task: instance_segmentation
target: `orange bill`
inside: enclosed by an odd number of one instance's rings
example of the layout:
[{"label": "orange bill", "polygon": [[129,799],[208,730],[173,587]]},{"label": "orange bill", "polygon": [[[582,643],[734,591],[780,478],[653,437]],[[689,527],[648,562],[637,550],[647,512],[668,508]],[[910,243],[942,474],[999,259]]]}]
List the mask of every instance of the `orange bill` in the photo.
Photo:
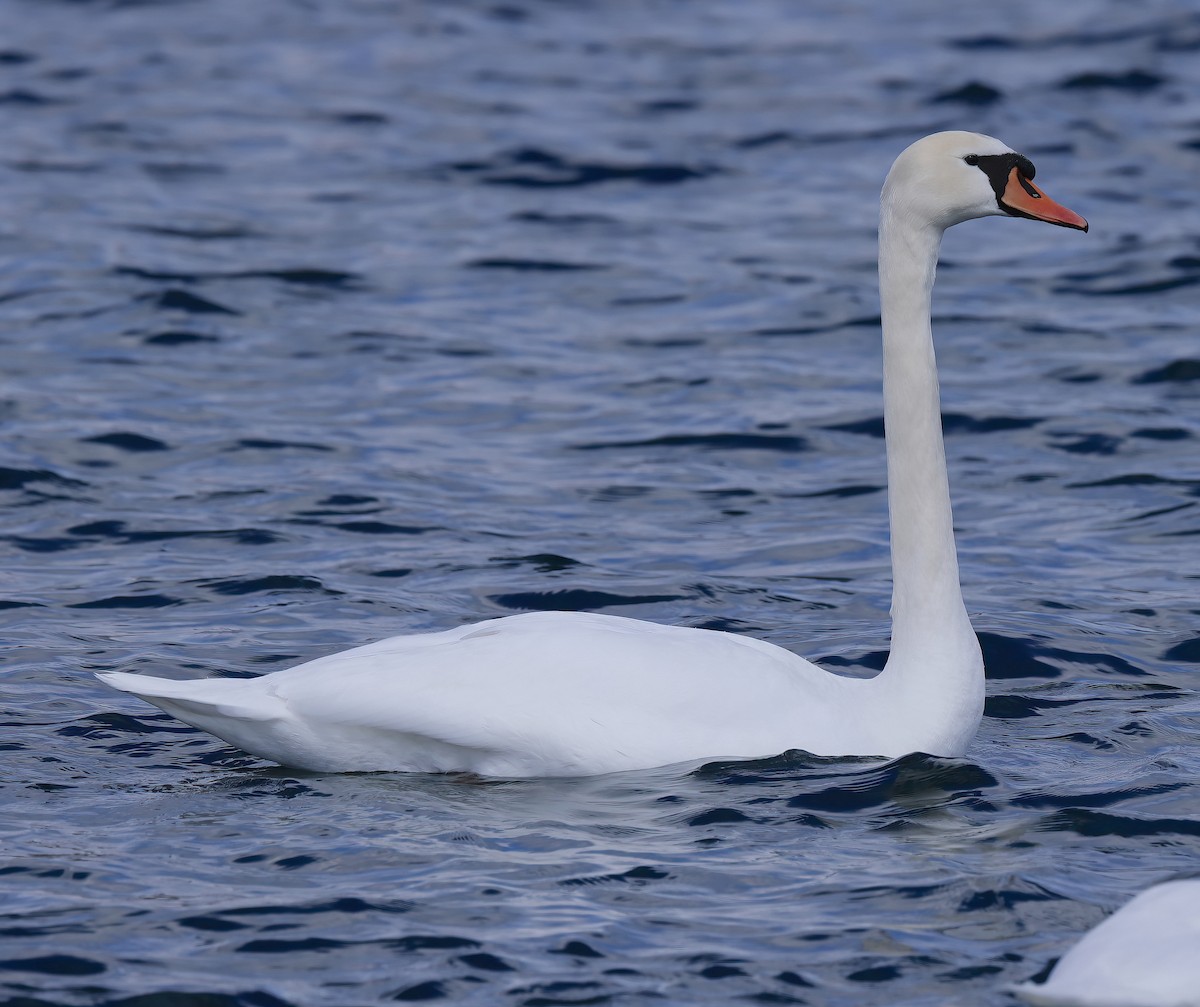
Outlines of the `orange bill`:
[{"label": "orange bill", "polygon": [[1005,190],[999,201],[1003,208],[1015,215],[1043,221],[1058,225],[1088,231],[1088,223],[1083,217],[1049,198],[1028,179],[1023,176],[1018,168],[1013,166]]}]

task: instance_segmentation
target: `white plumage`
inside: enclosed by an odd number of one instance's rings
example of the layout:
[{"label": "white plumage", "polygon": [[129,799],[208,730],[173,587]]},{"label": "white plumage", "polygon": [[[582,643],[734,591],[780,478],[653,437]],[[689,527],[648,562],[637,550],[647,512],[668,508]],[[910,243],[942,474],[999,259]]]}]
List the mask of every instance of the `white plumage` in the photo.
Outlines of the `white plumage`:
[{"label": "white plumage", "polygon": [[253,680],[174,681],[115,672],[99,677],[248,752],[287,765],[321,771],[461,771],[504,777],[596,774],[705,759],[765,757],[795,748],[827,756],[897,756],[916,751],[952,757],[964,753],[981,719],[985,683],[979,647],[965,610],[959,586],[930,321],[930,298],[943,229],[971,217],[1013,213],[1086,229],[1084,221],[1026,185],[1018,186],[1015,166],[1009,189],[1028,205],[1015,210],[1003,185],[1010,162],[1028,164],[999,141],[976,133],[938,133],[909,146],[892,166],[881,197],[880,274],[884,359],[884,392],[893,565],[892,648],[885,670],[871,680],[836,676],[777,646],[727,633],[666,626],[604,615],[548,612],[519,615],[438,633],[391,638]]},{"label": "white plumage", "polygon": [[1200,1007],[1200,878],[1162,883],[1141,893],[1089,932],[1059,960],[1045,983],[1024,983],[1013,990],[1025,1001],[1037,1007]]}]

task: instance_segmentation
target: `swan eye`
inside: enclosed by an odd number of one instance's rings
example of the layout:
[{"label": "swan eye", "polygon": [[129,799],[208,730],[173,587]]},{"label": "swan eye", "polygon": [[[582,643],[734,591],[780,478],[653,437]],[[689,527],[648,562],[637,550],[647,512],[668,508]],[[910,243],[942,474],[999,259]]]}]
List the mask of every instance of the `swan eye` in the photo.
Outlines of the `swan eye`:
[{"label": "swan eye", "polygon": [[963,158],[964,162],[969,165],[977,165],[979,162],[979,156],[975,154],[970,154]]}]

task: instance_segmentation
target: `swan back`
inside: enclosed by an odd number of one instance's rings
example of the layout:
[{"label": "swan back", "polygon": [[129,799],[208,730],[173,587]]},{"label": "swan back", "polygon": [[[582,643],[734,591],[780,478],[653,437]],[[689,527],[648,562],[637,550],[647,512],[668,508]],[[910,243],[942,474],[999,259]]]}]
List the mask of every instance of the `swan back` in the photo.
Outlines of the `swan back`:
[{"label": "swan back", "polygon": [[1038,1007],[1200,1007],[1200,879],[1185,879],[1158,884],[1144,891],[1089,932],[1057,962],[1048,980],[1044,984],[1025,983],[1013,989],[1023,1000]]}]

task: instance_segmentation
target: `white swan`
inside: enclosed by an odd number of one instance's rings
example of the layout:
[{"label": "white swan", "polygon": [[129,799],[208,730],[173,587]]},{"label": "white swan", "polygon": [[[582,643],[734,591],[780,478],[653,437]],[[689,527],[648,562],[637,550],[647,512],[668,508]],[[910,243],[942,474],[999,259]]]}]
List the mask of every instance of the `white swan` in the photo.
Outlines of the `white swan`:
[{"label": "white swan", "polygon": [[463,771],[502,777],[588,775],[711,758],[766,757],[794,748],[825,756],[897,756],[916,751],[951,757],[964,753],[980,722],[985,687],[981,654],[961,598],[942,437],[937,377],[930,323],[930,298],[943,229],[970,218],[992,215],[1024,216],[1086,231],[1087,222],[1033,187],[1033,164],[993,137],[945,131],[908,146],[891,168],[882,192],[879,255],[884,355],[884,395],[893,572],[892,649],[884,671],[868,680],[836,676],[775,645],[728,633],[666,626],[600,614],[545,612],[517,615],[431,634],[395,637],[251,680],[165,680],[115,671],[98,677],[252,754],[283,764],[318,771]]},{"label": "white swan", "polygon": [[1057,962],[1046,983],[1023,983],[1013,989],[1023,1000],[1038,1007],[1200,1007],[1200,878],[1162,883],[1144,891],[1089,932]]}]

